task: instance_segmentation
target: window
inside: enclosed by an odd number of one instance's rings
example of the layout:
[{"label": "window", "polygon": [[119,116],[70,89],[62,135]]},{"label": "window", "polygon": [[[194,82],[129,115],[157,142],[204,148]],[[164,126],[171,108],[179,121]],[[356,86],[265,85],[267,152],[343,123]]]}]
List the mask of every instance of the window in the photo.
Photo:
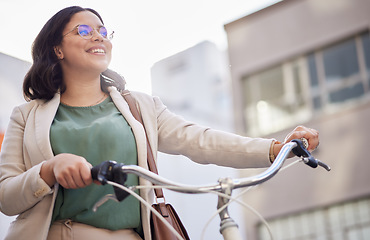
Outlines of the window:
[{"label": "window", "polygon": [[298,60],[274,67],[253,75],[244,79],[243,83],[245,114],[248,135],[253,136],[268,134],[283,129],[292,125],[299,121],[307,120],[309,116],[309,110],[305,96],[302,90],[304,88],[302,84],[304,78],[304,59],[296,59]]},{"label": "window", "polygon": [[328,48],[323,51],[323,59],[325,74],[325,79],[328,91],[329,101],[332,103],[342,102],[352,98],[358,97],[364,94],[364,88],[360,78],[360,72],[358,58],[356,50],[356,44],[355,39],[351,39],[341,43]]},{"label": "window", "polygon": [[310,119],[314,114],[342,110],[344,105],[351,107],[370,93],[370,42],[369,31],[341,41],[293,60],[245,77],[242,80],[244,96],[244,116],[247,134],[251,136],[257,136],[266,135],[299,124]]},{"label": "window", "polygon": [[370,79],[370,37],[369,33],[366,33],[361,36],[362,47],[363,49],[365,63],[366,69],[366,75],[369,83]]},{"label": "window", "polygon": [[307,58],[312,97],[312,103],[314,110],[322,110],[335,108],[336,106],[340,107],[343,103],[347,103],[359,99],[369,93],[370,53],[370,46],[369,33],[367,32],[351,38],[332,45],[308,55]]},{"label": "window", "polygon": [[[332,207],[318,209],[304,212],[288,216],[273,219],[268,222],[275,239],[282,240],[337,240],[363,240],[370,239],[370,199],[361,199],[354,201],[345,203],[331,206]],[[270,239],[270,238],[265,225],[260,224],[258,227],[260,240]]]}]

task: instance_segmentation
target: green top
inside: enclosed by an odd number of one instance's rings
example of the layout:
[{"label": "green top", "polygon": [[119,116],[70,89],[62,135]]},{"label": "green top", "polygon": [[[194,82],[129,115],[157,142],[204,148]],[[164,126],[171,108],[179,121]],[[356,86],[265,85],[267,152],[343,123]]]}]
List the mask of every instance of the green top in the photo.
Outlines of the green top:
[{"label": "green top", "polygon": [[[55,155],[62,153],[69,153],[81,156],[83,157],[94,166],[106,160],[111,160],[128,165],[137,165],[137,151],[135,139],[131,128],[125,119],[115,106],[110,97],[98,105],[88,107],[73,107],[62,104],[59,107],[50,130],[50,139],[52,148]],[[114,193],[112,185],[100,185],[92,184],[84,188],[78,189],[65,189],[60,186],[56,200],[52,219],[53,221],[67,219],[101,228],[113,230],[132,228],[133,229],[141,229],[140,208],[140,202],[132,196],[127,197],[124,201],[118,203],[111,200],[108,201],[98,208],[97,212],[92,211],[94,204],[107,194]],[[138,185],[138,179],[135,175],[129,174],[126,185]]]}]

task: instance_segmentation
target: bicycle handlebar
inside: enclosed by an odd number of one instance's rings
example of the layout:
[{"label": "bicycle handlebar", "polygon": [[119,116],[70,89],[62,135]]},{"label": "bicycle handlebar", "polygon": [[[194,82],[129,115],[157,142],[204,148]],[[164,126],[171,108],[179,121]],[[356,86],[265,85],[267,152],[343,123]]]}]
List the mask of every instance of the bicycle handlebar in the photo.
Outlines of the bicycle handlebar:
[{"label": "bicycle handlebar", "polygon": [[[124,185],[127,178],[127,174],[131,173],[144,178],[156,185],[161,186],[165,186],[171,190],[186,193],[203,193],[211,191],[222,192],[226,189],[221,178],[217,184],[204,185],[200,186],[180,184],[169,180],[141,167],[134,165],[126,165],[112,161],[105,161],[91,169],[92,179],[97,180],[104,185],[109,181],[112,181]],[[228,179],[227,188],[235,189],[250,186],[257,185],[266,181],[273,177],[280,170],[291,151],[297,156],[302,158],[303,162],[309,166],[315,168],[318,166],[324,167],[327,171],[330,171],[330,167],[324,163],[314,158],[308,150],[306,149],[302,140],[295,139],[283,146],[272,165],[263,172],[255,176],[237,179]],[[121,201],[129,194],[114,186],[115,193],[118,200]]]}]

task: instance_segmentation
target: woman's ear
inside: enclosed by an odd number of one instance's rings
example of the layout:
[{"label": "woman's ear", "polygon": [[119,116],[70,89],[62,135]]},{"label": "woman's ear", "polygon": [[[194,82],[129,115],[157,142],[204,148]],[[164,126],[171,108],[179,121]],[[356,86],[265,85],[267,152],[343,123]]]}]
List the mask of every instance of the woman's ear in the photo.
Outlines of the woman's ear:
[{"label": "woman's ear", "polygon": [[54,51],[59,60],[63,60],[64,59],[64,55],[62,51],[59,46],[55,46],[54,49]]}]

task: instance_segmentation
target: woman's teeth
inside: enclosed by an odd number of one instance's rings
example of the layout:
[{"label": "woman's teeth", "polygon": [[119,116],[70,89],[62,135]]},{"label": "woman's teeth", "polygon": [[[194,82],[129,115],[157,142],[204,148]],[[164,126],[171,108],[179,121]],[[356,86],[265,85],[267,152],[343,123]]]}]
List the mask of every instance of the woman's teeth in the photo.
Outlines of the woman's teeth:
[{"label": "woman's teeth", "polygon": [[102,49],[95,49],[91,50],[91,53],[104,53],[106,52]]}]

